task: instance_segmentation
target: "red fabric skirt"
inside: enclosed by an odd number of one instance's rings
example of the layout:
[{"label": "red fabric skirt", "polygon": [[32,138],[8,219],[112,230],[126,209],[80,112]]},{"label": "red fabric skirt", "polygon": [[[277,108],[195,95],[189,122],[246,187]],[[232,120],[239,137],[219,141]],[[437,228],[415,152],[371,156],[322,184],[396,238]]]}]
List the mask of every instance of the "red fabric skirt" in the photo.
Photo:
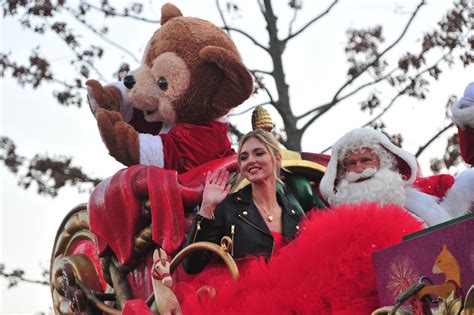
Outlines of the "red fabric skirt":
[{"label": "red fabric skirt", "polygon": [[[379,206],[373,204],[341,205],[330,210],[311,213],[303,223],[297,238],[278,251],[267,264],[263,258],[250,258],[239,261],[240,279],[233,282],[224,266],[211,266],[189,281],[181,281],[176,283],[173,289],[180,300],[184,314],[359,314],[367,315],[378,307],[375,274],[371,258],[372,253],[400,242],[403,236],[422,229],[422,223],[414,218],[405,210],[396,206]],[[210,293],[215,290],[215,297]]]}]

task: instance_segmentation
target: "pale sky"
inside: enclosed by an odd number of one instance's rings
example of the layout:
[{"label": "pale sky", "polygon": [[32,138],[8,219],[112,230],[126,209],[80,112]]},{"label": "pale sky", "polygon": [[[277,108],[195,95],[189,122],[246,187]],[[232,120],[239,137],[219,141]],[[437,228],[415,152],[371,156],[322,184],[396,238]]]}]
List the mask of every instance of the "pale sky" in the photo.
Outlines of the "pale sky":
[{"label": "pale sky", "polygon": [[[311,107],[328,101],[346,78],[347,66],[344,51],[346,40],[346,29],[368,27],[382,22],[386,41],[382,49],[396,38],[418,1],[408,0],[346,0],[340,2],[331,13],[289,44],[284,56],[286,72],[295,113],[301,113]],[[12,138],[16,142],[18,154],[31,158],[37,153],[43,154],[73,156],[73,164],[83,166],[83,170],[91,176],[108,177],[122,167],[107,154],[96,128],[95,121],[88,108],[66,108],[57,104],[51,96],[52,88],[45,86],[41,89],[21,88],[8,77],[1,80],[1,112],[0,135]],[[56,198],[37,196],[34,186],[25,191],[16,185],[17,179],[3,167],[0,167],[1,188],[0,237],[0,261],[6,264],[8,272],[13,268],[24,268],[27,278],[40,278],[41,267],[49,268],[49,259],[56,231],[64,216],[77,204],[87,202],[88,193],[79,194],[75,188],[64,188]],[[474,80],[473,69],[456,66],[450,69],[444,66],[441,81],[431,83],[427,101],[422,102],[409,98],[402,98],[385,119],[389,132],[402,132],[405,139],[404,148],[414,153],[437,129],[447,124],[444,117],[446,100],[450,94],[461,96],[466,85]],[[1,19],[1,52],[12,52],[19,63],[25,63],[32,48],[40,44],[42,54],[50,57],[54,70],[67,76],[70,52],[53,36],[39,38],[24,30],[12,19]],[[307,131],[303,140],[303,150],[317,152],[328,146],[350,129],[361,126],[369,117],[358,112],[358,103],[363,100],[365,93],[360,93],[331,112]],[[23,284],[8,290],[6,281],[1,278],[0,314],[33,314],[40,311],[47,312],[52,305],[49,288],[37,285]],[[452,1],[430,0],[421,11],[409,34],[395,51],[387,56],[392,61],[397,60],[402,52],[412,49],[416,53],[423,32],[430,30],[446,11]],[[132,51],[139,59],[149,37],[158,26],[124,19],[113,19],[109,24],[112,38]],[[267,41],[262,19],[255,1],[236,1],[241,8],[241,17],[232,19],[232,25],[247,30],[263,43]],[[214,0],[184,1],[173,1],[185,15],[201,17],[222,26]],[[269,58],[242,36],[232,35],[247,67],[270,70]],[[129,56],[103,43],[107,53],[99,67],[109,81],[121,60],[129,62],[132,68],[137,66]],[[331,1],[311,1],[305,0],[294,29],[325,9]],[[429,157],[442,155],[445,140],[438,140],[419,160],[424,173],[429,175]],[[284,37],[291,14],[286,1],[275,1],[275,12],[280,15],[279,26]],[[147,16],[158,20],[163,1],[145,1]],[[81,39],[84,43],[100,41],[97,37],[74,24],[84,34]],[[238,119],[245,132],[250,130],[250,114]],[[236,113],[262,100],[257,96],[237,108]],[[383,101],[390,99],[394,92],[380,89]],[[91,78],[99,78],[93,73]]]}]

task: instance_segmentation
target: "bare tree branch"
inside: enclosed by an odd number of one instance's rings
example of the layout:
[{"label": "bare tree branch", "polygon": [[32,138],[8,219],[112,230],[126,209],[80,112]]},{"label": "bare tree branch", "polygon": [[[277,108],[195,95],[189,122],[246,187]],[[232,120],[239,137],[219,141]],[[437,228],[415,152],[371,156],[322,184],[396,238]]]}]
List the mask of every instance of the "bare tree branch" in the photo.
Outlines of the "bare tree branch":
[{"label": "bare tree branch", "polygon": [[293,8],[294,12],[293,11],[293,16],[289,24],[288,32],[288,36],[293,33],[292,32],[293,25],[296,20],[297,15],[299,10],[298,8]]},{"label": "bare tree branch", "polygon": [[258,104],[252,106],[247,109],[242,111],[242,112],[229,114],[226,116],[230,117],[234,117],[242,115],[254,109],[259,106],[262,106],[266,105],[271,104],[271,101],[266,101],[268,102],[265,102]]},{"label": "bare tree branch", "polygon": [[[407,91],[410,87],[408,84],[405,88],[398,92],[388,105],[378,114],[374,117],[372,118],[366,123],[362,126],[364,127],[368,126],[375,122],[375,121],[381,117],[394,105],[395,101]],[[415,76],[413,80],[415,80],[425,73],[437,67],[441,61],[451,54],[452,50],[450,50],[446,53],[440,58],[431,66],[421,71]]]},{"label": "bare tree branch", "polygon": [[[273,97],[271,93],[268,89],[259,78],[255,75],[256,71],[250,71],[250,72],[254,78],[254,83],[255,81],[258,86],[257,85],[257,90],[259,89],[263,89],[266,93],[270,100],[269,103],[276,107],[277,105],[277,104]],[[272,76],[273,78],[273,75]]]},{"label": "bare tree branch", "polygon": [[134,19],[136,20],[154,24],[159,24],[161,20],[154,20],[135,15],[128,14],[118,13],[114,11],[109,11],[105,10],[102,8],[89,3],[90,2],[83,2],[83,4],[84,4],[91,8],[95,10],[103,13],[107,16],[116,16],[121,17]]},{"label": "bare tree branch", "polygon": [[233,31],[241,34],[247,38],[251,41],[258,47],[259,47],[264,50],[268,53],[270,53],[268,47],[266,47],[260,43],[253,37],[248,33],[240,29],[235,28],[227,26],[226,29],[229,31]]},{"label": "bare tree branch", "polygon": [[86,62],[94,71],[97,75],[99,79],[100,80],[104,82],[108,82],[108,81],[105,77],[93,63],[89,61],[86,61]]},{"label": "bare tree branch", "polygon": [[283,138],[282,143],[291,150],[301,150],[301,132],[297,128],[297,121],[295,118],[291,105],[291,101],[289,93],[289,85],[286,81],[285,69],[284,68],[283,56],[286,46],[286,42],[280,40],[278,36],[278,28],[277,21],[278,17],[274,13],[271,0],[263,0],[263,6],[261,10],[267,24],[266,28],[269,38],[269,50],[273,65],[272,77],[274,78],[276,88],[278,95],[278,100],[275,107],[282,118],[285,128],[286,137]]},{"label": "bare tree branch", "polygon": [[[335,6],[338,1],[339,0],[334,0],[328,8],[323,12],[308,22],[300,29],[294,33],[292,34],[290,33],[287,38],[286,38],[282,41],[287,42],[291,39],[297,36],[310,26],[321,18],[328,14],[333,7]],[[291,30],[291,25],[290,27],[290,32]]]},{"label": "bare tree branch", "polygon": [[[44,285],[45,286],[49,286],[49,282],[45,280],[35,280],[27,278],[24,277],[25,272],[23,270],[19,269],[14,269],[11,273],[5,272],[5,265],[2,263],[0,263],[0,277],[5,277],[8,281],[8,288],[11,288],[15,286],[20,282],[24,282],[28,283]],[[44,273],[43,271],[43,275],[46,279],[47,274],[48,274],[46,270]]]},{"label": "bare tree branch", "polygon": [[37,193],[47,195],[53,197],[57,196],[59,190],[67,185],[75,186],[82,192],[85,188],[83,187],[93,187],[100,183],[101,179],[88,176],[82,171],[81,167],[73,166],[71,158],[61,156],[52,158],[42,155],[37,155],[33,158],[29,159],[16,153],[16,147],[13,141],[6,137],[0,136],[0,162],[3,162],[6,168],[19,177],[18,185],[27,190],[33,183],[37,185]]},{"label": "bare tree branch", "polygon": [[218,10],[221,20],[224,25],[223,29],[226,30],[229,35],[230,37],[231,35],[229,31],[228,25],[223,12],[222,8],[221,8],[219,0],[216,0],[216,6]]},{"label": "bare tree branch", "polygon": [[[352,96],[365,88],[376,84],[386,79],[392,75],[397,69],[396,67],[389,72],[383,76],[380,77],[375,80],[365,83],[354,89],[354,90],[339,98],[338,101],[341,101]],[[321,105],[314,108],[310,110],[314,112],[326,107],[331,103],[328,103]],[[304,118],[309,113],[305,113],[295,117],[298,119]]]},{"label": "bare tree branch", "polygon": [[438,138],[438,137],[449,129],[455,125],[452,122],[439,131],[428,140],[424,145],[420,146],[415,155],[418,158],[429,145]]},{"label": "bare tree branch", "polygon": [[273,76],[273,72],[271,71],[261,70],[255,69],[251,69],[253,70],[248,70],[252,73],[259,73],[267,75],[269,75]]},{"label": "bare tree branch", "polygon": [[400,91],[396,94],[385,108],[378,114],[369,121],[362,126],[363,127],[369,126],[370,125],[375,122],[375,121],[381,117],[394,105],[396,101],[400,96],[404,95],[407,90],[408,90],[409,86],[406,86],[405,88]]},{"label": "bare tree branch", "polygon": [[270,99],[270,102],[268,102],[274,106],[278,105],[277,104],[277,103],[273,98],[272,94],[270,92],[267,87],[263,86],[262,89],[264,89],[266,93]]},{"label": "bare tree branch", "polygon": [[69,38],[68,34],[65,34],[64,31],[57,31],[57,29],[55,29],[55,25],[48,25],[52,28],[51,29],[55,30],[54,32],[59,38],[63,40],[66,45],[75,55],[77,60],[81,60],[94,70],[94,72],[98,75],[99,79],[103,81],[107,81],[104,76],[93,63],[89,60],[84,58],[84,53],[82,56],[77,50],[77,41],[74,38],[74,43],[76,43],[76,44],[72,44]]},{"label": "bare tree branch", "polygon": [[396,40],[383,51],[370,63],[363,68],[360,72],[355,75],[349,80],[338,90],[332,100],[336,100],[337,98],[344,88],[350,84],[357,78],[364,73],[372,66],[381,59],[381,57],[397,45],[406,34],[408,30],[414,19],[418,13],[419,9],[425,4],[425,0],[422,0],[418,5],[410,17],[410,18],[399,36]]},{"label": "bare tree branch", "polygon": [[233,133],[239,140],[242,136],[243,137],[244,134],[238,130],[238,128],[234,125],[230,123],[229,124],[229,131],[232,135]]},{"label": "bare tree branch", "polygon": [[68,7],[64,8],[78,21],[87,28],[102,39],[104,41],[122,51],[130,56],[135,62],[140,63],[140,60],[130,51],[124,47],[113,41],[97,30],[85,21],[85,19],[80,17],[72,8]]},{"label": "bare tree branch", "polygon": [[260,10],[262,14],[265,14],[265,10],[264,5],[262,1],[263,0],[257,0],[257,2],[259,6]]},{"label": "bare tree branch", "polygon": [[332,145],[328,147],[321,151],[319,152],[321,153],[325,153],[331,149],[332,147]]},{"label": "bare tree branch", "polygon": [[[377,120],[381,118],[390,108],[392,108],[398,98],[406,93],[406,92],[410,87],[410,85],[407,85],[394,96],[389,103],[381,112],[360,127],[366,127],[372,124]],[[441,57],[431,66],[421,71],[415,76],[413,80],[415,80],[425,73],[437,67],[441,61],[451,54],[452,50],[450,50]],[[444,132],[452,126],[452,124],[444,128],[440,133],[435,135],[428,143],[420,147],[416,156],[420,155],[431,143],[433,141],[438,137]],[[324,153],[331,149],[332,146],[330,146],[321,151],[321,153]]]},{"label": "bare tree branch", "polygon": [[67,88],[70,89],[77,88],[81,89],[85,89],[85,88],[81,86],[81,87],[76,86],[78,85],[74,85],[74,86],[70,84],[65,81],[60,80],[53,77],[51,81],[52,81],[58,84],[62,85]]},{"label": "bare tree branch", "polygon": [[352,96],[358,92],[362,90],[367,87],[374,85],[390,77],[397,69],[398,68],[395,68],[393,69],[384,75],[374,80],[363,84],[353,90],[345,95],[341,96],[338,100],[341,101]]},{"label": "bare tree branch", "polygon": [[414,19],[418,13],[421,7],[425,4],[425,0],[422,0],[418,5],[410,17],[404,28],[398,38],[375,58],[374,60],[361,69],[358,73],[353,76],[342,85],[335,94],[330,102],[326,104],[310,110],[300,116],[302,118],[303,118],[313,113],[318,112],[315,116],[310,119],[301,129],[305,130],[316,120],[330,109],[339,102],[338,96],[342,91],[356,79],[361,75],[366,72],[369,68],[378,62],[381,58],[384,55],[398,44],[407,32]]}]

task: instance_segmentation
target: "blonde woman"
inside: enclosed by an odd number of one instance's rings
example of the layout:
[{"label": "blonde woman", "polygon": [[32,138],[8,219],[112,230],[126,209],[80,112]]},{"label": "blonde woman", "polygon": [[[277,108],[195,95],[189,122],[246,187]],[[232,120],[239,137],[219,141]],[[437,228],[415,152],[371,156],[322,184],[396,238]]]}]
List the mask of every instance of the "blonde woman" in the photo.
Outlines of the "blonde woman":
[{"label": "blonde woman", "polygon": [[[203,200],[194,225],[188,236],[187,244],[199,241],[208,241],[219,244],[222,237],[227,235],[233,239],[233,249],[232,254],[236,259],[248,256],[263,256],[270,259],[273,253],[295,237],[304,213],[299,205],[290,205],[287,199],[277,191],[276,186],[280,173],[282,156],[280,150],[279,143],[271,133],[258,129],[245,135],[240,141],[238,149],[238,159],[240,175],[249,181],[250,185],[233,194],[228,195],[231,186],[227,182],[229,174],[224,170],[218,170],[212,174],[208,173],[203,194]],[[208,264],[211,255],[206,252],[200,252],[192,255],[184,262],[185,270],[189,273],[198,273]]]}]

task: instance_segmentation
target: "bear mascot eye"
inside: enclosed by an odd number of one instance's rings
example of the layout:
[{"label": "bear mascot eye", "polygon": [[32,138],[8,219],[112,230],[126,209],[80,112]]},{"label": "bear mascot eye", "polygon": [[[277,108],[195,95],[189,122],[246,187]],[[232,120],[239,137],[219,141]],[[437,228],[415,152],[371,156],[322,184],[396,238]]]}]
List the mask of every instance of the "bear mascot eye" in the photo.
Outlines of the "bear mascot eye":
[{"label": "bear mascot eye", "polygon": [[160,89],[164,91],[166,91],[168,87],[168,83],[166,79],[167,78],[161,77],[160,77],[157,82]]}]

